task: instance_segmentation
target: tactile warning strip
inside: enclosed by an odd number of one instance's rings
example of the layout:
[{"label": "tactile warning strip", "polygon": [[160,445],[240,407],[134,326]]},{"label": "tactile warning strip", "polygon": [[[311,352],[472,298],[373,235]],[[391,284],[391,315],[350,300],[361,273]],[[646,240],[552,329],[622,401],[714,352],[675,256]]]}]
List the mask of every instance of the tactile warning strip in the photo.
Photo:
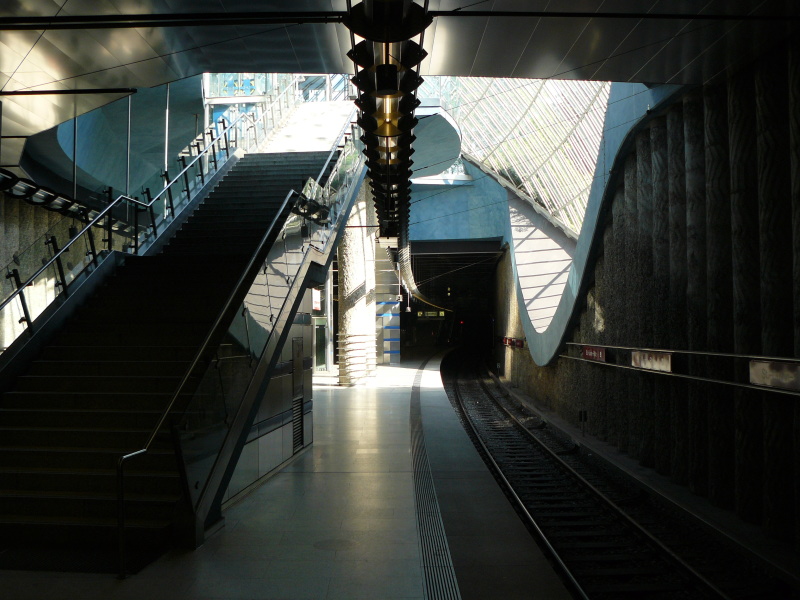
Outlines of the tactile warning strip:
[{"label": "tactile warning strip", "polygon": [[460,600],[460,594],[437,499],[426,448],[422,423],[420,396],[420,386],[427,359],[417,371],[412,389],[410,405],[410,420],[411,446],[415,500],[425,586],[425,597],[429,600]]}]

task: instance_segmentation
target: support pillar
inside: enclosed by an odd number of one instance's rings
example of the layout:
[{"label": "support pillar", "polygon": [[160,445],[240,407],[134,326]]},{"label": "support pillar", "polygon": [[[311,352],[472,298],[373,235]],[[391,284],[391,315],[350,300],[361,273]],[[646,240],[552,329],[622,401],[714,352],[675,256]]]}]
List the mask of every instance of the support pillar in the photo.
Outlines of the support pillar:
[{"label": "support pillar", "polygon": [[[728,112],[730,163],[730,193],[731,213],[734,352],[738,354],[760,354],[760,344],[759,251],[758,211],[755,140],[755,94],[752,70],[745,70],[730,78],[728,86]],[[735,452],[735,510],[740,517],[751,522],[761,522],[763,449],[762,438],[762,411],[760,393],[737,388],[734,393]],[[737,373],[747,373],[747,364],[737,364]]]},{"label": "support pillar", "polygon": [[[789,162],[789,138],[785,130],[789,119],[787,66],[785,52],[780,52],[766,58],[758,68],[755,79],[757,127],[758,211],[760,255],[760,288],[762,351],[767,356],[789,357],[794,353],[793,327],[787,326],[793,322],[792,254],[788,251],[792,246],[792,219]],[[763,526],[769,536],[791,540],[794,529],[794,489],[786,481],[794,481],[792,422],[796,400],[781,394],[764,394],[763,414],[764,432],[764,451],[763,474],[764,489]]]},{"label": "support pillar", "polygon": [[[639,308],[636,298],[639,292],[638,264],[637,260],[638,244],[637,184],[638,180],[637,154],[630,154],[626,160],[624,178],[624,211],[623,215],[625,236],[625,250],[624,254],[625,280],[623,295],[628,299],[623,316],[624,345],[635,346],[639,341],[639,332],[637,316]],[[627,439],[625,444],[628,454],[635,459],[639,457],[640,424],[639,413],[639,374],[634,372],[624,372],[626,398],[623,404],[626,414],[621,416],[627,419]]]},{"label": "support pillar", "polygon": [[352,210],[338,249],[339,289],[339,385],[353,385],[374,374],[375,356],[375,301],[374,278],[374,246],[370,218],[374,211],[369,195],[369,186],[363,184]]},{"label": "support pillar", "polygon": [[[726,89],[721,86],[704,86],[705,140],[707,296],[706,327],[708,350],[712,352],[732,353],[734,349],[732,325],[733,315],[733,285],[731,275],[731,232],[730,181]],[[733,507],[733,489],[734,423],[730,389],[723,386],[708,386],[708,496],[713,504],[726,508]],[[733,374],[728,361],[709,359],[707,367],[709,379],[730,379]]]},{"label": "support pillar", "polygon": [[[706,321],[707,315],[706,288],[706,221],[704,125],[702,92],[698,89],[685,94],[683,101],[686,176],[687,286],[687,342],[690,350],[706,351]],[[698,382],[689,382],[688,387],[688,474],[689,488],[696,494],[703,495],[707,494],[707,449],[708,445],[707,430],[707,386]],[[700,357],[689,357],[689,373],[700,377],[705,374],[705,359]]]},{"label": "support pillar", "polygon": [[[637,346],[652,347],[653,331],[653,203],[652,164],[650,133],[647,129],[639,134],[636,141],[637,167],[637,212],[638,238],[636,258],[639,285],[637,287],[638,302],[636,322],[638,327]],[[638,454],[641,465],[653,467],[653,441],[654,429],[653,402],[654,376],[638,372],[635,378],[639,380],[636,416],[639,424],[638,439]]]},{"label": "support pillar", "polygon": [[[625,201],[624,188],[620,187],[616,191],[612,206],[612,224],[614,247],[612,267],[614,296],[612,303],[612,327],[611,332],[613,345],[622,345],[626,343],[624,327],[626,319],[625,310],[626,285],[625,270],[625,225],[624,221]],[[611,378],[613,393],[611,407],[609,441],[621,451],[625,451],[627,446],[627,408],[625,404],[626,388],[626,374],[620,369],[614,368]]]},{"label": "support pillar", "polygon": [[[791,167],[792,176],[791,182],[792,222],[793,232],[800,232],[800,49],[797,39],[791,47],[788,64],[789,84],[789,124]],[[796,259],[794,263],[793,277],[794,325],[794,357],[800,358],[800,259]],[[794,423],[793,429],[794,433],[793,452],[795,465],[800,464],[800,403],[795,403],[793,419]],[[800,257],[800,234],[795,233],[793,240],[793,257]],[[800,547],[800,519],[796,513],[795,518],[795,539],[796,547]],[[800,477],[796,472],[794,480],[794,491],[796,499],[800,499]]]},{"label": "support pillar", "polygon": [[[603,257],[598,262],[595,272],[595,288],[596,292],[595,301],[598,306],[598,318],[603,321],[599,324],[598,341],[602,346],[611,344],[612,336],[611,332],[613,313],[612,299],[614,295],[613,280],[614,249],[613,224],[608,221],[603,229]],[[609,440],[610,420],[609,410],[613,397],[613,383],[612,370],[606,367],[598,367],[596,413],[590,420],[595,423],[595,435],[604,440]]]},{"label": "support pillar", "polygon": [[[655,119],[650,131],[652,172],[653,213],[652,218],[653,229],[652,242],[652,293],[654,299],[669,298],[669,195],[666,118],[660,117]],[[653,406],[653,463],[657,471],[662,474],[668,474],[670,469],[670,390],[668,381],[662,378],[655,381],[652,400]],[[658,348],[669,348],[671,323],[660,307],[657,314],[653,314],[653,347]],[[654,306],[663,307],[664,303],[655,300]]]},{"label": "support pillar", "polygon": [[[682,106],[677,105],[667,113],[667,151],[668,171],[670,267],[669,294],[670,347],[674,349],[685,349],[687,345],[687,319],[685,311],[687,280],[686,238],[685,151]],[[682,484],[687,483],[688,460],[687,455],[687,415],[686,385],[684,381],[674,378],[670,383],[670,418],[671,442],[670,475],[674,482]]]}]

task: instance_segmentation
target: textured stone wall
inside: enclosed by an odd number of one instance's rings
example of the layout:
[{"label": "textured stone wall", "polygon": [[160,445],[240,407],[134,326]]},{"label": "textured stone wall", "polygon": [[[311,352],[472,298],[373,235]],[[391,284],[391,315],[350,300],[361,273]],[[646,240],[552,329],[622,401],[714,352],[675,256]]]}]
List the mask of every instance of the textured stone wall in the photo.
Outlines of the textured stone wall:
[{"label": "textured stone wall", "polygon": [[[606,221],[598,225],[594,283],[580,302],[566,341],[583,344],[698,352],[673,355],[682,370],[706,382],[630,371],[560,357],[544,368],[535,365],[528,351],[498,346],[495,352],[503,374],[537,403],[577,426],[579,411],[588,411],[587,431],[720,507],[731,508],[744,520],[759,524],[769,536],[800,542],[800,487],[797,470],[800,453],[800,404],[798,397],[711,383],[707,380],[732,378],[734,369],[747,384],[748,355],[800,358],[800,312],[797,306],[800,274],[800,178],[798,174],[800,69],[796,48],[784,49],[714,85],[690,89],[637,128],[626,155],[618,161],[617,189],[606,190]],[[498,266],[496,307],[498,336],[523,337],[510,258],[506,256]],[[708,353],[742,354],[741,359],[716,359]]]},{"label": "textured stone wall", "polygon": [[374,239],[375,211],[371,201],[370,187],[365,183],[360,190],[338,248],[338,294],[339,332],[337,341],[339,349],[339,381],[341,385],[352,385],[374,374],[376,369],[375,294],[375,246]]},{"label": "textured stone wall", "polygon": [[[23,283],[53,256],[51,247],[45,244],[45,240],[54,235],[60,248],[69,240],[69,229],[72,225],[80,231],[83,227],[82,223],[55,212],[38,207],[0,193],[0,266],[2,273],[0,280],[0,300],[7,298],[16,288],[12,279],[7,279],[6,275],[16,268]],[[25,295],[29,309],[34,319],[53,299],[57,294],[55,269],[50,268],[32,287],[26,288]],[[25,327],[18,322],[23,315],[20,303],[14,300],[0,315],[0,351],[11,344]],[[80,239],[65,256],[63,268],[67,271],[78,269],[85,260],[89,242]],[[102,242],[104,232],[97,230],[95,234],[96,249],[100,252],[106,245]],[[122,240],[115,236],[115,249],[121,249]]]}]

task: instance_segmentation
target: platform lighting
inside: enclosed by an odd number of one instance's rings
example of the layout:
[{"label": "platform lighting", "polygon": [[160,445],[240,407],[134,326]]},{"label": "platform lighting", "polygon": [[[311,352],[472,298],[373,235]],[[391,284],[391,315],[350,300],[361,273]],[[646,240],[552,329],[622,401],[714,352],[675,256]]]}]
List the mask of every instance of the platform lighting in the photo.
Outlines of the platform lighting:
[{"label": "platform lighting", "polygon": [[[421,46],[423,30],[433,21],[425,8],[407,0],[366,0],[350,8],[344,23],[353,33],[353,46],[347,54],[356,67],[356,74],[351,80],[360,93],[354,102],[359,110],[358,124],[364,132],[360,139],[365,145],[365,153],[381,236],[397,237],[401,227],[407,227],[413,149],[411,145],[415,138],[412,131],[418,122],[413,112],[421,103],[416,97],[416,91],[423,81],[418,72],[418,67],[428,53]],[[364,40],[356,44],[354,35],[360,36]],[[420,45],[410,39],[420,35]]]}]

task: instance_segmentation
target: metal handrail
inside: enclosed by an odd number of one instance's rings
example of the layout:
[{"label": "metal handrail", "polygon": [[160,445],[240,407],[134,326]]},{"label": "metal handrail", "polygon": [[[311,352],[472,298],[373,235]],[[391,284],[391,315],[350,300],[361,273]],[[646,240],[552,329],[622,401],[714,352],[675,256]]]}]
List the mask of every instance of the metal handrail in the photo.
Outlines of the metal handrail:
[{"label": "metal handrail", "polygon": [[88,225],[69,241],[46,263],[32,276],[6,299],[0,305],[0,311],[8,305],[15,297],[21,293],[24,288],[32,284],[35,280],[58,260],[77,240],[82,235],[93,226],[122,200],[127,200],[145,206],[146,204],[134,198],[129,197],[125,195],[120,195],[114,202],[103,209]]},{"label": "metal handrail", "polygon": [[328,167],[333,156],[338,149],[340,141],[346,136],[346,132],[351,126],[353,120],[353,116],[356,114],[357,110],[355,107],[351,112],[342,129],[338,132],[336,140],[328,156],[324,165],[320,171],[316,179],[317,183],[319,183],[324,175],[325,171]]},{"label": "metal handrail", "polygon": [[579,347],[588,346],[599,348],[618,350],[649,352],[655,352],[669,354],[681,354],[705,357],[717,357],[739,359],[777,361],[789,363],[800,363],[800,358],[758,355],[709,351],[700,351],[685,349],[671,349],[614,345],[586,343],[572,342],[567,342],[565,345]]},{"label": "metal handrail", "polygon": [[119,578],[125,578],[125,536],[124,532],[125,524],[124,497],[124,467],[126,462],[133,458],[147,453],[167,420],[184,387],[205,354],[211,341],[215,336],[236,295],[254,266],[258,257],[267,241],[270,237],[279,218],[284,211],[294,192],[290,191],[287,195],[260,242],[256,250],[243,271],[210,330],[204,339],[201,346],[181,380],[177,388],[142,448],[119,457],[117,463],[118,534],[119,548]]},{"label": "metal handrail", "polygon": [[[710,384],[716,384],[743,389],[783,394],[800,398],[800,391],[794,389],[753,384],[733,379],[721,379],[681,372],[653,370],[625,364],[593,360],[567,354],[558,354],[559,358],[583,362],[620,369]],[[796,365],[800,364],[800,359],[792,357],[780,357],[707,351],[659,349],[571,342],[566,342],[567,347],[588,347],[635,352],[636,351],[669,354],[686,355],[690,357],[713,358],[723,358],[735,360],[765,361],[785,363]]]},{"label": "metal handrail", "polygon": [[26,287],[32,284],[35,280],[58,260],[80,237],[94,226],[108,213],[119,204],[124,201],[131,202],[145,208],[149,208],[174,184],[210,149],[247,114],[243,114],[230,124],[199,153],[164,189],[149,202],[144,202],[136,198],[122,194],[102,210],[75,236],[68,241],[59,251],[19,288],[0,304],[0,312]]}]

